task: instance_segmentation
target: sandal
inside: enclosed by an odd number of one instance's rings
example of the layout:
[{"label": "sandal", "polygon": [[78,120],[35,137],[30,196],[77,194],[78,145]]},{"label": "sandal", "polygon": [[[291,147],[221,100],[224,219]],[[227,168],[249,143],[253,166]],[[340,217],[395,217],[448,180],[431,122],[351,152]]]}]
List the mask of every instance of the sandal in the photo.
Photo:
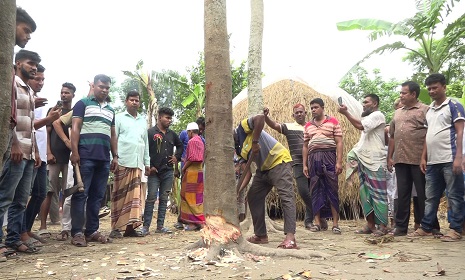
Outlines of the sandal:
[{"label": "sandal", "polygon": [[246,240],[251,243],[258,244],[267,244],[269,243],[267,235],[263,236],[251,235],[253,236],[248,237]]},{"label": "sandal", "polygon": [[78,247],[86,247],[87,245],[86,239],[82,233],[79,233],[74,235],[71,241],[71,245],[72,244]]},{"label": "sandal", "polygon": [[312,232],[317,232],[321,231],[321,229],[320,225],[314,224],[309,230]]},{"label": "sandal", "polygon": [[342,233],[340,228],[338,226],[334,226],[332,227],[332,231],[335,235],[336,234],[340,235]]},{"label": "sandal", "polygon": [[[33,246],[29,246],[21,241],[18,241],[10,245],[9,246],[9,247],[19,253],[34,254],[40,251],[39,250],[39,249]],[[23,248],[25,247],[26,249]]]},{"label": "sandal", "polygon": [[440,236],[441,241],[446,242],[456,242],[461,240],[462,238],[461,233],[458,232],[452,229],[447,233],[447,234],[441,237]]},{"label": "sandal", "polygon": [[98,242],[102,244],[111,243],[111,239],[102,234],[98,231],[97,231],[92,234],[88,236],[85,237],[85,240],[88,242]]},{"label": "sandal", "polygon": [[23,241],[24,244],[29,247],[43,247],[43,245],[40,241],[35,239],[36,238],[29,237],[31,238],[29,238],[25,241]]},{"label": "sandal", "polygon": [[373,233],[372,229],[371,229],[366,225],[361,229],[357,230],[353,233],[358,234],[369,234]]},{"label": "sandal", "polygon": [[305,228],[308,230],[310,230],[311,227],[313,227],[313,223],[307,223],[306,225],[305,223]]},{"label": "sandal", "polygon": [[407,238],[414,239],[424,237],[430,237],[434,235],[430,232],[428,232],[424,231],[421,227],[415,231],[409,234],[407,234]]},{"label": "sandal", "polygon": [[184,228],[185,231],[199,231],[201,229],[200,226],[190,225],[186,225]]},{"label": "sandal", "polygon": [[51,233],[46,229],[40,229],[39,231],[38,229],[37,235],[41,238],[46,239],[51,238]]},{"label": "sandal", "polygon": [[[120,231],[118,230],[112,230],[109,235],[110,238],[118,239],[123,238],[123,236]],[[124,236],[126,236],[126,232],[125,234]]]},{"label": "sandal", "polygon": [[155,233],[159,233],[168,234],[174,233],[171,230],[165,227],[161,227],[163,228],[157,228],[155,231]]},{"label": "sandal", "polygon": [[182,223],[178,222],[179,223],[174,224],[174,228],[179,230],[183,230],[184,229],[184,225]]},{"label": "sandal", "polygon": [[7,247],[3,244],[0,244],[0,252],[1,256],[7,259],[15,259],[19,258],[19,257],[15,250]]},{"label": "sandal", "polygon": [[297,245],[295,241],[296,240],[284,240],[279,246],[278,244],[278,248],[287,249],[297,249]]},{"label": "sandal", "polygon": [[376,229],[378,230],[373,231],[373,233],[371,235],[374,237],[378,237],[385,236],[387,234],[386,230]]},{"label": "sandal", "polygon": [[66,230],[62,230],[56,237],[56,240],[59,241],[64,241],[68,240],[68,239],[70,235],[70,231]]},{"label": "sandal", "polygon": [[47,243],[46,239],[45,239],[41,237],[37,234],[30,232],[28,232],[28,235],[33,238],[39,241],[43,244]]}]

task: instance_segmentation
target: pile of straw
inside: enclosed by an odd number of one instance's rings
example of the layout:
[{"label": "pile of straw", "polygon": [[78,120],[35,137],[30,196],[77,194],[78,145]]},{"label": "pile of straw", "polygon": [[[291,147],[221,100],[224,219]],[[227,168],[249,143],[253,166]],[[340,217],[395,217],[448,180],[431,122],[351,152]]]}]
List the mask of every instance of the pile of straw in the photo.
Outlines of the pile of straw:
[{"label": "pile of straw", "polygon": [[[325,103],[325,113],[338,119],[341,125],[343,132],[344,153],[343,158],[343,164],[345,164],[347,154],[359,140],[361,132],[354,128],[344,116],[337,112],[338,104],[334,101],[338,98],[333,96],[318,91],[304,83],[289,79],[279,81],[268,86],[263,89],[263,93],[264,105],[270,109],[270,117],[274,120],[280,123],[293,122],[292,115],[292,109],[296,103],[301,103],[306,107],[308,114],[307,120],[311,120],[311,113],[309,109],[311,100],[318,97],[322,99]],[[340,204],[349,209],[350,213],[345,213],[347,216],[359,218],[359,201],[358,178],[353,185],[349,186],[345,183],[345,169],[339,177],[339,190]],[[246,98],[244,100],[237,102],[233,108],[233,113],[234,123],[237,124],[243,119],[248,117],[248,103]],[[274,189],[267,197],[267,203],[268,209],[276,208],[280,208],[280,203],[277,193]],[[264,129],[281,143],[287,147],[286,137],[265,125]],[[343,101],[350,108],[357,108],[361,111],[361,107],[357,101],[344,92]],[[305,209],[304,204],[295,188],[297,200],[297,212],[300,217],[304,217]]]}]

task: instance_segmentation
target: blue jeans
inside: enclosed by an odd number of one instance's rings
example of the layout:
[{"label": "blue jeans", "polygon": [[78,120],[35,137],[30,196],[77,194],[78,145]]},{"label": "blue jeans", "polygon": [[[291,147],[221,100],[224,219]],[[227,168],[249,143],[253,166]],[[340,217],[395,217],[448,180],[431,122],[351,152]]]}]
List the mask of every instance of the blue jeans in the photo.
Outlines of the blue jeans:
[{"label": "blue jeans", "polygon": [[167,170],[160,174],[148,176],[147,187],[147,197],[145,205],[144,214],[144,227],[149,228],[153,217],[154,204],[157,198],[157,191],[159,194],[159,202],[157,220],[157,229],[164,227],[164,222],[166,213],[167,203],[169,199],[169,195],[171,190],[174,176],[174,170]]},{"label": "blue jeans", "polygon": [[464,205],[463,201],[464,197],[464,179],[462,174],[456,175],[452,173],[452,163],[445,163],[441,164],[428,165],[426,171],[426,184],[425,188],[426,194],[425,213],[421,223],[422,229],[427,232],[431,232],[433,228],[435,217],[436,219],[439,203],[445,190],[448,194],[448,206],[450,209],[450,228],[460,233],[462,232],[463,214],[463,209]]},{"label": "blue jeans", "polygon": [[105,161],[80,159],[80,171],[84,186],[84,192],[77,192],[72,195],[71,202],[71,235],[74,236],[76,234],[83,232],[84,221],[86,224],[86,229],[84,235],[89,236],[99,230],[99,211],[101,202],[105,195],[108,178],[109,177],[110,161]]},{"label": "blue jeans", "polygon": [[33,181],[32,188],[29,201],[27,205],[23,220],[22,229],[21,233],[29,232],[31,231],[35,218],[39,212],[42,204],[46,196],[47,186],[47,166],[46,162],[42,161],[41,167],[34,169]]},{"label": "blue jeans", "polygon": [[19,163],[12,163],[9,158],[5,163],[5,165],[0,180],[0,216],[3,216],[7,208],[8,210],[8,216],[7,235],[5,243],[8,246],[12,245],[20,241],[20,237],[23,221],[23,217],[31,190],[34,168],[34,160],[23,160]]}]

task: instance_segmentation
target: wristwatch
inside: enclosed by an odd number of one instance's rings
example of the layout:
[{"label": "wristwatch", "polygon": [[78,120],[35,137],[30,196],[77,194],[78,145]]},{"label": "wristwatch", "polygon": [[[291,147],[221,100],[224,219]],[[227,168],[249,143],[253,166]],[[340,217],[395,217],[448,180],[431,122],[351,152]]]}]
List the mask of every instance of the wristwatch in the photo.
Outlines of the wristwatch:
[{"label": "wristwatch", "polygon": [[253,140],[252,143],[254,144],[258,144],[259,142],[259,140]]}]

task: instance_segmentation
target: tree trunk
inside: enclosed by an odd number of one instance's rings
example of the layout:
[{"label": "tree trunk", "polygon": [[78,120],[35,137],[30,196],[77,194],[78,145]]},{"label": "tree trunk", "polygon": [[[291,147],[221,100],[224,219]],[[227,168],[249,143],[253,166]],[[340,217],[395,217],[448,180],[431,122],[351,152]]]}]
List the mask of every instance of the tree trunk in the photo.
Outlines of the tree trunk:
[{"label": "tree trunk", "polygon": [[263,109],[262,82],[261,72],[262,52],[263,25],[264,19],[264,9],[263,0],[251,0],[251,18],[249,42],[248,65],[248,111],[249,117],[261,113]]},{"label": "tree trunk", "polygon": [[[16,15],[16,1],[14,0],[8,1],[0,1],[0,72],[0,100],[4,100],[0,104],[0,155],[2,158],[6,151],[8,143],[8,132],[10,123],[11,105],[10,101],[12,85],[13,69],[13,56],[15,41]],[[0,170],[3,170],[3,162],[0,157]]]},{"label": "tree trunk", "polygon": [[[233,125],[232,112],[232,85],[226,15],[226,0],[205,0],[204,5],[205,18],[204,23],[204,33],[206,93],[206,136],[206,149],[205,162],[206,170],[204,198],[204,210],[206,217],[206,225],[202,234],[205,243],[217,247],[221,244],[227,244],[237,239],[240,234],[238,227],[239,222],[237,215],[235,180],[233,161],[234,147],[232,132]],[[209,236],[219,233],[221,235],[232,233],[223,240],[211,240]],[[215,223],[214,227],[209,226],[211,222]],[[230,232],[225,232],[227,228]]]}]

